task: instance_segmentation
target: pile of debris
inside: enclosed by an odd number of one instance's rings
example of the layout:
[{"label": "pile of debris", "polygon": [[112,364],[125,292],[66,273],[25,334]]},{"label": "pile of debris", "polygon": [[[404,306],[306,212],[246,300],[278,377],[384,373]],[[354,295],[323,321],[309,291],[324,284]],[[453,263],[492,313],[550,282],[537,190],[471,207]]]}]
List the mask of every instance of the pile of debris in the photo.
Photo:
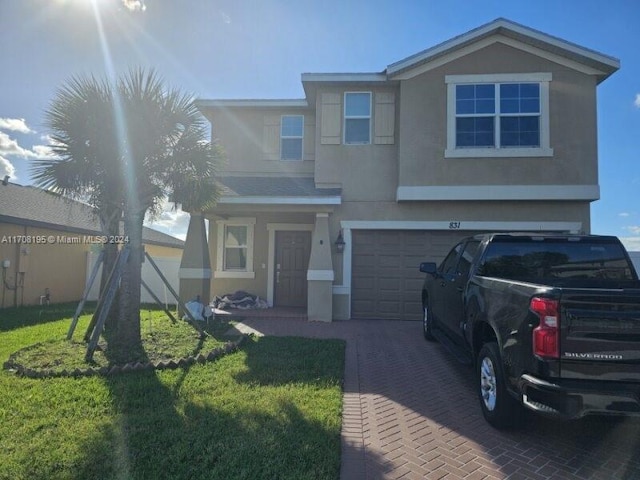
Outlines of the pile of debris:
[{"label": "pile of debris", "polygon": [[231,294],[226,294],[220,297],[217,296],[211,301],[215,308],[223,310],[236,309],[246,310],[253,309],[265,309],[269,308],[267,301],[257,296],[244,291],[237,291]]}]

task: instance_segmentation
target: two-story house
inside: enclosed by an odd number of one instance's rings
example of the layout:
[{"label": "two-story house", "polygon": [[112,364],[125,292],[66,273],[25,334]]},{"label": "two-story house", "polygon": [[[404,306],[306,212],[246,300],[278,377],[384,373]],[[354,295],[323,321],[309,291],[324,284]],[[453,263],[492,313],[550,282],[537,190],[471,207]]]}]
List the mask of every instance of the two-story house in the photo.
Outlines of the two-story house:
[{"label": "two-story house", "polygon": [[590,231],[590,203],[599,198],[596,105],[596,87],[619,68],[619,60],[501,18],[388,66],[382,73],[302,73],[305,98],[292,100],[198,100],[199,108],[212,124],[212,134],[225,150],[229,160],[219,179],[224,192],[216,207],[203,214],[209,221],[208,245],[201,215],[193,214],[181,268],[184,297],[198,293],[205,297],[243,290],[261,296],[272,305],[306,307],[309,319],[325,320],[359,318],[418,319],[421,315],[419,262],[440,260],[458,238],[481,231]]}]

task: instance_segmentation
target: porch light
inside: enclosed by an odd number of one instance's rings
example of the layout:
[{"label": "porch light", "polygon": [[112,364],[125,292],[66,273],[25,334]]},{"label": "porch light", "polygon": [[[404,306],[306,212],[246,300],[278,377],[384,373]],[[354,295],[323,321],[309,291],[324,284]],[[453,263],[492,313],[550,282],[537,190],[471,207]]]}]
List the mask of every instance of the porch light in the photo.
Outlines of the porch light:
[{"label": "porch light", "polygon": [[345,246],[345,242],[342,233],[342,231],[340,231],[337,238],[335,242],[337,252],[339,253],[343,253]]}]

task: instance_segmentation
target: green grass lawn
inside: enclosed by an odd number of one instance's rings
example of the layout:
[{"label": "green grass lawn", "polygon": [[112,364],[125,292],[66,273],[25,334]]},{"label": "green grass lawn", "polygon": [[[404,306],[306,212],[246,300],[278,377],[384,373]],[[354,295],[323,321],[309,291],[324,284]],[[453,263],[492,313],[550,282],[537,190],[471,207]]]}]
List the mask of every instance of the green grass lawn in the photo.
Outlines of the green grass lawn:
[{"label": "green grass lawn", "polygon": [[[127,374],[111,377],[36,379],[21,378],[3,370],[0,374],[0,479],[279,479],[335,479],[339,477],[342,382],[344,359],[344,342],[336,340],[264,337],[247,341],[240,350],[212,362],[183,369]],[[74,309],[51,307],[41,315],[39,309],[7,310],[0,311],[0,359],[3,363],[10,354],[29,345],[64,339]],[[142,314],[142,331],[158,333],[168,320],[144,310]],[[75,337],[81,338],[89,318],[85,315],[80,321]],[[215,331],[210,342],[227,341]],[[198,348],[196,335],[191,348]]]}]

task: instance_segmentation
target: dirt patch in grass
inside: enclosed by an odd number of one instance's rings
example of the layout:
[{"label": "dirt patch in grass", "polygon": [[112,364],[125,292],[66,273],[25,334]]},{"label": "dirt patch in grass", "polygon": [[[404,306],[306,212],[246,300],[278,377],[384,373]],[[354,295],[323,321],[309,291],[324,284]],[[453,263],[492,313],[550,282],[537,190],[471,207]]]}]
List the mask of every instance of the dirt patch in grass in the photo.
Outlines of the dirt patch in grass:
[{"label": "dirt patch in grass", "polygon": [[[228,323],[216,322],[211,326],[206,328],[206,336],[202,337],[195,329],[185,322],[172,323],[162,311],[151,311],[142,313],[142,349],[136,352],[130,352],[126,362],[115,362],[107,356],[107,343],[101,339],[91,361],[86,362],[87,344],[81,339],[84,330],[78,327],[75,338],[69,341],[64,337],[54,338],[25,347],[11,354],[5,368],[13,369],[30,376],[40,376],[45,373],[49,376],[57,376],[75,372],[79,375],[84,374],[108,373],[116,366],[120,367],[140,365],[140,370],[144,367],[155,368],[168,368],[189,364],[195,363],[197,358],[203,359],[216,357],[235,348],[239,338],[223,338],[223,334],[232,326]],[[88,322],[90,315],[81,318],[81,326]]]}]

